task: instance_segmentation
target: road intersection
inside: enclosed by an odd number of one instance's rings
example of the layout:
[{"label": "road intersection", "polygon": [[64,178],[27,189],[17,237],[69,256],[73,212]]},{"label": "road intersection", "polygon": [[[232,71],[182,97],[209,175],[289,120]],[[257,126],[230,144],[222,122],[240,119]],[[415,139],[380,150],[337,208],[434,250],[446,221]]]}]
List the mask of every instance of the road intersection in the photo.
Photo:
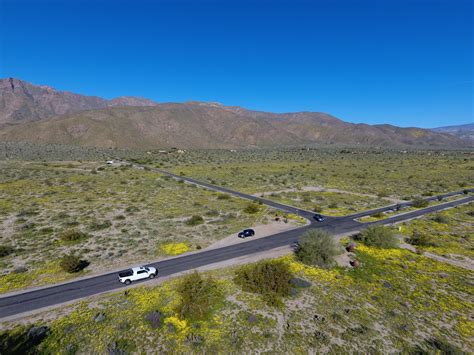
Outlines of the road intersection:
[{"label": "road intersection", "polygon": [[[452,201],[435,205],[429,207],[395,215],[379,221],[368,223],[362,223],[354,220],[361,217],[371,215],[378,212],[393,210],[397,205],[392,205],[342,217],[327,217],[323,223],[313,221],[314,212],[286,205],[204,182],[188,177],[182,176],[160,169],[147,167],[142,165],[131,164],[136,168],[149,170],[211,190],[258,202],[287,213],[294,213],[307,219],[311,222],[303,227],[275,234],[246,242],[184,255],[149,264],[159,270],[159,277],[169,276],[200,267],[244,256],[268,251],[277,248],[290,245],[296,241],[301,234],[308,230],[316,228],[322,228],[333,234],[356,232],[371,225],[378,224],[384,225],[397,223],[419,217],[423,215],[470,202],[474,200],[474,196],[470,195],[474,189],[469,189],[426,198],[430,201],[468,193],[465,197]],[[5,294],[0,296],[0,319],[39,310],[45,307],[58,306],[68,302],[106,292],[117,291],[126,287],[118,281],[117,271],[39,289],[12,294]],[[410,206],[410,201],[398,205],[401,209]]]}]

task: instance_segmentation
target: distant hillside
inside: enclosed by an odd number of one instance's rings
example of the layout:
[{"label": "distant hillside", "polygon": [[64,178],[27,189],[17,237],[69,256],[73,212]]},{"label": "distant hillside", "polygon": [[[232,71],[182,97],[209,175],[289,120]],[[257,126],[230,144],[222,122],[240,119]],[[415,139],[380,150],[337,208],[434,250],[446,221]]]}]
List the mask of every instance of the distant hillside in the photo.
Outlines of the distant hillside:
[{"label": "distant hillside", "polygon": [[470,124],[459,125],[453,126],[448,126],[431,129],[435,132],[447,133],[452,134],[461,138],[466,139],[473,141],[474,141],[474,123],[470,123]]},{"label": "distant hillside", "polygon": [[285,146],[308,144],[339,144],[389,146],[430,146],[434,147],[465,146],[466,142],[451,135],[415,128],[401,128],[389,125],[350,124],[324,113],[308,112],[279,114],[247,110],[239,107],[230,107],[212,103],[189,102],[181,104],[161,104],[153,106],[131,107],[111,107],[70,114],[43,121],[33,122],[5,127],[0,132],[0,141],[27,141],[41,143],[71,144],[84,146],[144,149],[172,147],[189,148],[246,148]]},{"label": "distant hillside", "polygon": [[0,79],[0,125],[37,121],[50,118],[54,116],[69,114],[86,110],[104,108],[112,106],[145,106],[156,105],[153,101],[141,98],[129,97],[124,97],[108,100],[98,97],[81,95],[69,92],[59,91],[47,86],[39,86],[33,85],[27,82],[12,78]]}]

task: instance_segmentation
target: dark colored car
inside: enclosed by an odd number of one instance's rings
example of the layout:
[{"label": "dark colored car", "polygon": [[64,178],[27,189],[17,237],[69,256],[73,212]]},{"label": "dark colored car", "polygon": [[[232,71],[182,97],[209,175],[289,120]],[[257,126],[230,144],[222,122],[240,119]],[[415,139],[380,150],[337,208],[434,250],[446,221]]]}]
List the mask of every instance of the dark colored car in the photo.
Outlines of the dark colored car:
[{"label": "dark colored car", "polygon": [[255,231],[252,229],[246,229],[242,231],[238,234],[239,239],[240,238],[243,238],[250,237],[255,235]]},{"label": "dark colored car", "polygon": [[325,217],[319,214],[316,214],[312,217],[318,222],[323,222],[325,219]]}]

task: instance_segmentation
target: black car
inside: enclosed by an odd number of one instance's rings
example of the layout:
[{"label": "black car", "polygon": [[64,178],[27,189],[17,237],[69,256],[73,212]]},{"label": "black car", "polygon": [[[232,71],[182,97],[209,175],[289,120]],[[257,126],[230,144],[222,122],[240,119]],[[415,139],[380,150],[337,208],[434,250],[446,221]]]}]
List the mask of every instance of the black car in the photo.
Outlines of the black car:
[{"label": "black car", "polygon": [[255,231],[252,229],[246,229],[242,231],[238,234],[239,239],[240,238],[243,238],[250,237],[255,235]]},{"label": "black car", "polygon": [[318,222],[323,222],[325,219],[325,217],[319,214],[316,214],[312,217]]}]

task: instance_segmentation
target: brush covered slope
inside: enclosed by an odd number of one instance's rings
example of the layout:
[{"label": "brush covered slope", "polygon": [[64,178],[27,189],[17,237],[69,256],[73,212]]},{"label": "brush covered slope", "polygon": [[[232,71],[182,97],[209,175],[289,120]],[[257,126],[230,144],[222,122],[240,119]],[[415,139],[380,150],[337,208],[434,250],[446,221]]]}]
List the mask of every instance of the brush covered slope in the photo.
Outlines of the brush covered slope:
[{"label": "brush covered slope", "polygon": [[100,147],[111,147],[135,149],[147,149],[173,147],[202,149],[221,148],[252,148],[282,146],[293,146],[307,144],[338,144],[388,146],[414,146],[459,147],[469,144],[454,136],[416,128],[403,128],[387,125],[350,124],[324,113],[308,112],[280,114],[250,111],[240,108],[212,104],[190,102],[151,106],[109,107],[60,116],[52,119],[4,127],[0,132],[0,141],[26,141],[40,143],[53,143]]}]

